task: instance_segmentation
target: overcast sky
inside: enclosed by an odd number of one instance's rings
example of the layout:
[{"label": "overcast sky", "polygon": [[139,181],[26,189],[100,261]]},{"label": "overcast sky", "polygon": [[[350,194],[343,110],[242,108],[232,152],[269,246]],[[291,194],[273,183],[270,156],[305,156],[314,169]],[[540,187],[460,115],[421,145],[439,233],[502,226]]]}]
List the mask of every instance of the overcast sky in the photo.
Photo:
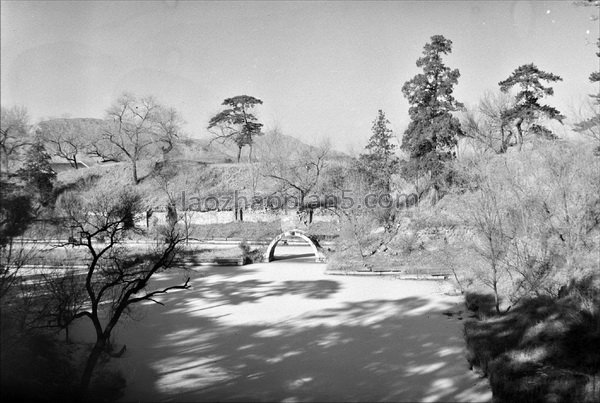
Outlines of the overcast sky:
[{"label": "overcast sky", "polygon": [[402,84],[420,71],[414,64],[431,35],[440,34],[453,41],[453,52],[445,62],[462,73],[454,95],[465,104],[475,104],[485,90],[497,90],[497,84],[521,64],[533,62],[542,69],[563,76],[564,82],[555,85],[555,96],[547,101],[567,114],[589,94],[598,90],[588,81],[589,74],[598,68],[595,43],[599,35],[598,22],[590,19],[599,9],[573,6],[572,1],[506,1],[288,2],[110,1],[60,2],[10,1],[1,3],[1,105],[26,105],[33,120],[50,117],[104,117],[104,112],[123,90],[139,95],[153,95],[160,101],[179,110],[186,121],[185,131],[193,136],[207,136],[206,125],[224,98],[244,94],[264,100],[257,113],[267,128],[277,125],[285,133],[313,143],[326,136],[341,150],[364,148],[378,109],[383,109],[399,137],[408,123],[408,106],[401,92]]}]

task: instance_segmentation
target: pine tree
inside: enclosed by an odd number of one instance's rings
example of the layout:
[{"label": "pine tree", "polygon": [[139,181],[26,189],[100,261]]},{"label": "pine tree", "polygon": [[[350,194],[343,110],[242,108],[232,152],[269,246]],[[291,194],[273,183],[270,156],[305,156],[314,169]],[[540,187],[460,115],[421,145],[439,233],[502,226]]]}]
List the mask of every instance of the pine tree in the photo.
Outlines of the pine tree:
[{"label": "pine tree", "polygon": [[409,113],[411,121],[404,135],[401,148],[409,153],[410,160],[404,167],[404,174],[409,177],[416,178],[424,174],[430,174],[433,188],[437,190],[448,180],[446,176],[446,162],[455,157],[455,147],[457,143],[457,138],[463,134],[459,121],[450,113],[464,107],[452,96],[454,87],[458,82],[460,74],[458,69],[451,69],[443,63],[442,56],[451,53],[452,47],[452,42],[441,35],[431,36],[431,41],[425,45],[422,57],[417,60],[416,65],[423,68],[423,73],[418,74],[404,84],[402,91],[410,104]]},{"label": "pine tree", "polygon": [[240,162],[242,148],[246,146],[250,148],[249,160],[251,163],[252,157],[252,149],[255,137],[263,134],[261,130],[263,124],[258,122],[257,117],[251,112],[254,107],[263,103],[260,99],[245,95],[241,95],[225,99],[221,105],[228,106],[210,119],[208,129],[213,131],[214,139],[219,139],[222,141],[231,141],[238,147],[237,162]]},{"label": "pine tree", "polygon": [[396,171],[398,163],[398,159],[395,155],[395,151],[396,145],[391,142],[393,135],[393,131],[387,127],[391,123],[387,120],[383,111],[379,109],[377,118],[373,121],[372,134],[366,147],[367,153],[361,154],[359,158],[361,169],[366,176],[367,176],[373,190],[382,191],[386,193],[390,191],[390,177]]},{"label": "pine tree", "polygon": [[18,172],[18,176],[25,182],[25,187],[28,192],[36,196],[36,197],[42,205],[47,205],[52,196],[53,184],[56,174],[50,165],[50,156],[41,142],[36,142],[31,146],[27,152],[24,165]]},{"label": "pine tree", "polygon": [[554,94],[553,88],[542,84],[542,81],[550,82],[562,81],[561,77],[557,75],[539,70],[539,68],[532,63],[518,67],[506,80],[499,82],[500,90],[506,93],[514,86],[518,86],[522,89],[516,95],[516,105],[505,113],[504,119],[514,122],[517,134],[518,149],[521,150],[524,136],[529,133],[533,134],[537,136],[549,139],[555,138],[555,135],[547,128],[539,124],[540,118],[544,117],[550,119],[554,119],[562,123],[563,116],[556,108],[546,105],[540,104],[540,100],[546,96],[550,96]]}]

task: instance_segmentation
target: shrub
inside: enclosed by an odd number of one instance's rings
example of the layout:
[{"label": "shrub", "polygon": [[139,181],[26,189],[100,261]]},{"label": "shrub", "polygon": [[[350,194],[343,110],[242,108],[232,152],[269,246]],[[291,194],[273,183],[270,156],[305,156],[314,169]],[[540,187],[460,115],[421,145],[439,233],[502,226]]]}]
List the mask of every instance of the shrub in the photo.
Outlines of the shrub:
[{"label": "shrub", "polygon": [[7,340],[5,331],[0,347],[2,351],[1,368],[1,385],[0,392],[3,401],[75,401],[77,387],[79,379],[79,374],[67,346],[55,340],[51,334],[37,331],[17,334],[12,333]]},{"label": "shrub", "polygon": [[126,385],[126,381],[123,375],[120,371],[108,369],[103,369],[95,376],[90,386],[90,394],[95,402],[112,402],[117,400],[122,396]]},{"label": "shrub", "polygon": [[251,249],[251,248],[246,239],[243,239],[238,245],[242,253],[242,256],[246,257],[249,253]]},{"label": "shrub", "polygon": [[[588,279],[585,284],[580,282],[572,284],[568,290],[563,291],[563,297],[558,299],[547,296],[524,299],[506,314],[488,317],[480,316],[480,320],[470,320],[465,323],[465,337],[468,351],[467,358],[472,367],[477,367],[489,378],[495,400],[526,402],[569,401],[596,402],[600,397],[600,350],[593,346],[600,346],[600,315],[581,309],[580,298],[588,299],[586,290],[592,291],[592,299],[597,298],[599,289],[591,286]],[[467,306],[480,312],[482,306],[489,306],[491,296],[467,294]]]},{"label": "shrub", "polygon": [[264,256],[267,248],[265,247],[259,247],[249,251],[245,257],[247,263],[259,263],[264,261]]},{"label": "shrub", "polygon": [[523,298],[547,295],[557,297],[560,289],[574,279],[583,277],[594,270],[597,263],[598,233],[600,229],[600,175],[595,167],[595,159],[590,150],[562,142],[560,146],[546,146],[527,151],[471,160],[460,169],[472,172],[469,177],[475,182],[468,192],[461,188],[462,212],[458,212],[465,223],[477,231],[473,245],[487,262],[479,272],[479,282],[495,292],[500,293],[514,304]]},{"label": "shrub", "polygon": [[401,252],[402,254],[407,255],[417,250],[422,250],[424,247],[422,242],[419,242],[417,235],[414,232],[410,231],[408,232],[404,232],[398,235],[394,238],[393,243],[390,247],[393,247]]},{"label": "shrub", "polygon": [[472,292],[467,292],[465,295],[465,307],[475,313],[484,317],[490,316],[494,314],[494,307],[495,303],[493,294],[486,293],[488,294]]}]

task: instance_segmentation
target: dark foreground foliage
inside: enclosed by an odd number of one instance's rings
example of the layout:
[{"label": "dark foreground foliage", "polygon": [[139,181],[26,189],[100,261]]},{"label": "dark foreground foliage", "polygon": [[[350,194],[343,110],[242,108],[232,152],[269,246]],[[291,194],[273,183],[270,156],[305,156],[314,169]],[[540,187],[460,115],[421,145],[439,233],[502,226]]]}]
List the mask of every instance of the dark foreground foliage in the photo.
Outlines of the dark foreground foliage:
[{"label": "dark foreground foliage", "polygon": [[[75,402],[79,400],[78,389],[83,358],[88,354],[87,346],[79,344],[69,344],[57,339],[53,333],[45,331],[14,332],[6,328],[3,323],[0,368],[1,385],[0,390],[0,400],[4,402]],[[121,397],[125,386],[125,380],[121,373],[101,366],[92,380],[87,400],[97,402],[107,402],[114,401]],[[5,316],[3,311],[3,321],[10,321],[9,317]]]},{"label": "dark foreground foliage", "polygon": [[492,296],[472,295],[467,296],[467,304],[475,313],[474,318],[465,324],[465,335],[468,348],[469,363],[489,378],[495,401],[500,402],[600,402],[600,320],[600,275],[573,284],[561,292],[561,298],[538,297],[522,301],[508,312],[500,315],[494,315]]}]

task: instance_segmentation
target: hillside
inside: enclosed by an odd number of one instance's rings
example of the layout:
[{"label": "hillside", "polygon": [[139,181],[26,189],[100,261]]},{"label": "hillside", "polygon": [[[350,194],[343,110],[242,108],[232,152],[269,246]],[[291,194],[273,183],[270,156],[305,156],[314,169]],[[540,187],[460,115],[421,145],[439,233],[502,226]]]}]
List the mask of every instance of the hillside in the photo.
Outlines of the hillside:
[{"label": "hillside", "polygon": [[[47,138],[55,139],[59,138],[76,140],[72,142],[79,147],[85,144],[93,144],[99,138],[107,127],[109,122],[105,120],[92,118],[58,118],[56,119],[51,119],[39,122],[35,128],[36,135],[46,139],[46,146],[50,153],[52,148],[48,143]],[[87,153],[80,152],[77,156],[78,161],[83,163],[88,166],[93,166],[99,162],[100,158]],[[58,166],[67,164],[67,160],[54,156],[52,162]]]},{"label": "hillside", "polygon": [[[237,149],[234,144],[215,141],[208,139],[183,138],[168,155],[167,161],[163,161],[162,155],[158,156],[149,155],[138,162],[138,171],[140,182],[136,187],[141,194],[148,206],[160,208],[167,205],[169,197],[179,199],[184,191],[187,198],[201,196],[232,194],[236,193],[249,199],[256,195],[268,195],[278,191],[280,187],[276,180],[262,176],[258,170],[257,160],[272,151],[269,147],[273,141],[270,134],[257,137],[253,149],[253,163],[247,162],[249,147],[244,148],[241,162],[236,164]],[[65,160],[54,156],[52,162],[61,169],[57,169],[58,193],[76,186],[94,187],[98,189],[112,189],[130,186],[131,166],[129,161],[109,162],[101,163],[98,159],[83,155],[77,158],[86,164],[88,168],[72,169]],[[98,138],[107,122],[99,119],[55,119],[40,123],[40,127],[76,132],[86,139]],[[291,136],[279,135],[285,149],[304,152],[315,148]],[[345,154],[330,150],[330,166],[350,158]]]},{"label": "hillside", "polygon": [[[101,138],[102,134],[108,127],[109,121],[101,119],[89,118],[60,118],[42,121],[36,126],[36,135],[59,137],[72,137],[76,139],[79,144],[93,144],[97,139]],[[222,163],[227,162],[230,158],[227,151],[227,148],[210,146],[208,140],[199,140],[188,138],[183,138],[181,142],[175,148],[172,152],[173,159],[187,159],[211,163]],[[77,159],[89,166],[100,163],[101,159],[87,152],[80,152]],[[53,162],[67,162],[57,157],[53,157]]]},{"label": "hillside", "polygon": [[[184,140],[174,155],[174,158],[195,160],[209,163],[216,162],[226,163],[231,162],[235,162],[238,150],[236,145],[230,142],[223,142],[219,140],[214,140],[211,136],[198,139],[194,138],[188,138]],[[253,161],[260,158],[261,151],[266,150],[272,141],[272,134],[265,134],[254,138],[253,150]],[[301,152],[316,148],[315,146],[307,144],[300,140],[294,137],[280,134],[287,147]],[[329,153],[331,159],[339,159],[349,158],[347,154],[331,149]],[[241,156],[241,162],[248,162],[249,155],[250,151],[249,147],[244,147]]]},{"label": "hillside", "polygon": [[[198,138],[189,136],[182,136],[181,140],[170,153],[170,158],[174,160],[188,160],[212,164],[217,163],[233,163],[237,155],[237,147],[232,142],[222,142],[211,137]],[[56,136],[76,136],[81,143],[92,143],[101,136],[109,123],[107,120],[92,118],[58,118],[43,121],[38,124],[35,131],[39,134],[51,132]],[[289,147],[298,150],[306,150],[314,147],[303,142],[291,136],[281,135]],[[266,134],[256,137],[253,149],[254,157],[260,155],[260,151],[266,147],[270,141],[270,135]],[[99,163],[100,158],[84,153],[80,153],[77,159],[89,166]],[[331,158],[347,158],[347,155],[338,151],[330,150]],[[242,152],[242,161],[248,161],[249,147],[245,147]],[[60,158],[54,157],[52,161],[59,162]]]}]

